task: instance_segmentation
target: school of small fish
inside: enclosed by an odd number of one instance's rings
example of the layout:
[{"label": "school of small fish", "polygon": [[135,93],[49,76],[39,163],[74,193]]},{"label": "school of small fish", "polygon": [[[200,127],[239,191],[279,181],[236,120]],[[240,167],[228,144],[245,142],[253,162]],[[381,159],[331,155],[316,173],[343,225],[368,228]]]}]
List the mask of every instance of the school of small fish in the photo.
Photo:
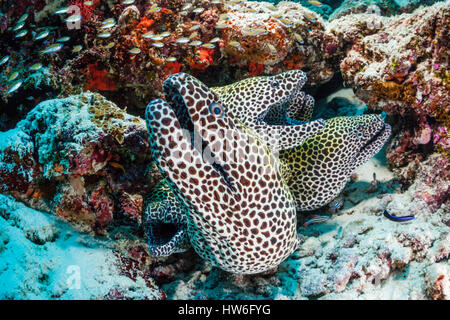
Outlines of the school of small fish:
[{"label": "school of small fish", "polygon": [[[220,37],[215,37],[208,42],[204,43],[198,39],[201,28],[200,22],[201,21],[191,20],[191,25],[187,30],[192,34],[175,37],[174,32],[166,31],[159,33],[148,32],[141,35],[142,38],[152,41],[151,45],[155,48],[163,48],[169,44],[176,45],[188,45],[194,47],[202,47],[208,49],[212,49],[216,48],[216,44],[222,40]],[[33,31],[26,28],[29,14],[25,13],[16,21],[15,25],[7,28],[15,33],[14,38],[20,40],[30,34],[32,34],[32,40],[38,44],[38,41],[46,39],[53,32],[48,28],[37,28]],[[101,22],[98,32],[97,37],[100,41],[105,40],[111,37],[118,22],[113,18],[107,18]],[[70,36],[62,36],[53,43],[47,45],[39,50],[40,55],[47,55],[56,53],[60,51],[64,48],[64,43],[70,42]],[[52,13],[59,16],[67,16],[61,20],[67,23],[75,23],[83,21],[83,15],[71,11],[70,7],[61,7]],[[24,81],[18,78],[22,75],[16,71],[12,71],[8,78],[8,83],[12,83],[7,90],[8,95],[17,91],[22,85]],[[181,8],[179,12],[183,17],[193,13],[196,19],[206,9],[202,7],[197,7],[192,3],[186,3]],[[273,12],[271,16],[281,22],[285,27],[290,28],[296,25],[295,23],[286,18],[282,18],[282,15],[276,12],[278,9],[275,5],[271,4],[266,6],[269,11]],[[242,30],[243,36],[252,36],[256,37],[265,35],[270,31],[265,28],[255,28],[247,27]],[[243,5],[247,1],[239,0],[212,0],[209,4],[216,5],[223,5],[230,8],[235,5]],[[215,25],[216,30],[223,30],[229,27],[228,21],[231,19],[227,13],[223,13],[219,15],[219,19]],[[291,35],[294,40],[303,45],[305,41],[300,34],[292,31]],[[156,2],[147,11],[148,14],[156,13],[161,11],[161,7]],[[41,62],[37,62],[27,68],[30,71],[38,71],[44,67]],[[227,45],[242,50],[241,43],[230,38]],[[141,49],[137,47],[132,47],[128,51],[132,57],[142,53]],[[102,45],[102,48],[108,50],[112,48],[116,45],[115,41],[111,41]],[[276,54],[277,50],[271,43],[266,44],[269,54]],[[79,44],[72,47],[71,53],[78,53],[83,49],[83,45]],[[11,56],[7,55],[0,59],[0,66],[8,64]],[[310,13],[306,13],[305,18],[311,22],[315,22],[317,17]],[[136,0],[122,0],[120,3],[125,6],[133,5]],[[323,4],[316,0],[308,0],[309,4],[319,7]],[[165,59],[166,62],[175,62],[177,59],[169,54]],[[90,7],[94,5],[94,1],[84,1],[82,5]],[[249,8],[249,11],[256,12],[254,8]]]}]

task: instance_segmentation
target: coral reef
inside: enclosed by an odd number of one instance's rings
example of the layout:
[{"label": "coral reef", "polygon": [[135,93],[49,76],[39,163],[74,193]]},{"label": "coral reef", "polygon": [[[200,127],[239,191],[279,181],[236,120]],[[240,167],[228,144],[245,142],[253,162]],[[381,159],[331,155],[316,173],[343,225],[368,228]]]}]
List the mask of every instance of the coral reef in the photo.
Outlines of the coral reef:
[{"label": "coral reef", "polygon": [[450,103],[448,73],[448,38],[449,30],[448,21],[450,13],[449,0],[424,8],[418,9],[413,13],[387,18],[376,15],[360,14],[349,15],[332,21],[327,27],[328,32],[337,36],[344,45],[345,56],[339,65],[345,82],[355,89],[356,95],[367,104],[369,108],[384,111],[391,115],[400,115],[393,130],[398,133],[391,145],[388,158],[393,166],[402,166],[416,159],[421,159],[436,150],[448,156],[449,144],[448,128],[450,123]]},{"label": "coral reef", "polygon": [[29,113],[27,117],[17,125],[16,129],[1,133],[1,142],[0,191],[14,196],[34,208],[53,212],[67,219],[81,223],[99,233],[105,232],[105,228],[117,218],[126,224],[139,224],[142,205],[142,198],[159,180],[159,175],[152,165],[147,133],[145,123],[139,118],[129,115],[101,95],[90,92],[62,99],[49,100],[41,103]]},{"label": "coral reef", "polygon": [[[171,0],[154,6],[139,0],[131,6],[119,4],[105,6],[96,0],[87,8],[81,0],[69,2],[79,7],[83,17],[80,23],[80,29],[70,29],[61,16],[53,14],[61,3],[49,4],[39,10],[31,8],[34,14],[29,17],[24,28],[33,28],[18,44],[12,31],[2,33],[2,52],[11,53],[10,61],[3,67],[5,80],[13,71],[19,71],[23,85],[11,95],[6,94],[8,87],[0,88],[0,96],[6,102],[22,93],[25,113],[39,102],[24,97],[43,96],[43,92],[59,92],[63,97],[87,90],[101,91],[109,100],[126,107],[135,114],[140,115],[147,102],[162,95],[161,89],[162,83],[170,74],[182,71],[190,73],[211,84],[240,80],[250,75],[265,74],[276,74],[282,71],[301,68],[306,71],[312,84],[327,82],[337,69],[336,60],[339,44],[334,36],[325,34],[325,24],[320,15],[296,3],[282,2],[276,6],[263,2],[215,4],[202,0],[191,6],[179,0]],[[69,37],[58,52],[40,55],[39,51],[58,41],[63,36]],[[37,75],[32,76],[27,68],[38,61],[44,65]],[[46,29],[51,32],[46,38],[37,42],[33,41],[33,36]],[[108,18],[114,18],[117,23],[106,29],[102,29],[102,22]],[[221,78],[212,80],[216,70],[221,70]],[[8,17],[8,26],[13,25],[17,22]],[[78,52],[71,50],[77,45],[83,46]]]}]

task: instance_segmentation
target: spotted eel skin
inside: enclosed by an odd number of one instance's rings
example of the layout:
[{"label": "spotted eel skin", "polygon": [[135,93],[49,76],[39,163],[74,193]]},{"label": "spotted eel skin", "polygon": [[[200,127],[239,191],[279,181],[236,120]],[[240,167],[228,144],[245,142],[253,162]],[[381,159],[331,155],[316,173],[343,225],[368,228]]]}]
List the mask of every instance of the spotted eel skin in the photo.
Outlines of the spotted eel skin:
[{"label": "spotted eel skin", "polygon": [[[297,245],[295,202],[280,174],[276,160],[267,146],[254,132],[228,114],[227,106],[221,103],[217,95],[197,79],[184,73],[171,75],[164,83],[164,91],[168,100],[157,99],[150,102],[146,109],[146,120],[153,157],[158,167],[177,199],[182,205],[187,224],[186,231],[192,246],[199,256],[225,271],[240,274],[254,274],[273,269],[293,252]],[[239,135],[232,150],[222,150],[223,153],[236,152],[240,155],[229,162],[221,162],[216,144],[225,142],[234,134]],[[201,153],[208,150],[210,157],[206,157]],[[224,134],[211,135],[212,131]]]},{"label": "spotted eel skin", "polygon": [[[282,162],[286,164],[282,174],[295,197],[297,210],[303,211],[316,209],[326,204],[337,196],[342,190],[353,171],[379,151],[389,136],[390,128],[379,116],[371,115],[366,115],[355,117],[341,117],[327,120],[325,128],[302,144],[290,149],[280,151],[279,155]],[[312,97],[298,90],[287,101],[262,104],[258,104],[259,99],[251,100],[253,96],[257,96],[255,92],[266,92],[266,95],[273,95],[274,88],[291,88],[295,86],[282,86],[275,77],[256,77],[241,81],[232,85],[219,88],[213,88],[223,102],[229,106],[229,113],[251,127],[262,124],[277,125],[295,125],[309,120],[313,111],[314,101]],[[163,200],[172,203],[155,209],[157,213],[153,212],[153,216],[165,217],[167,214],[174,215],[170,208],[176,207],[176,200],[173,195],[167,194]],[[253,105],[247,105],[247,109],[241,109],[238,97],[244,97],[244,101],[252,101]],[[300,84],[296,88],[301,88],[305,81],[300,70]],[[171,251],[178,249],[172,242],[166,245],[171,247]],[[180,229],[185,228],[179,224]],[[146,211],[144,205],[144,217]]]}]

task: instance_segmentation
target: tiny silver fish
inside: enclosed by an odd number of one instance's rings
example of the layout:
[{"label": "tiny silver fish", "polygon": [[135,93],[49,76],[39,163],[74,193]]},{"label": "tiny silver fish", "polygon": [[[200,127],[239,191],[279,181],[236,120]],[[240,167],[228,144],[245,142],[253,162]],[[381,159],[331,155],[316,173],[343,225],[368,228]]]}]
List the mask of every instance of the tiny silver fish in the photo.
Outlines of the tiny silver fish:
[{"label": "tiny silver fish", "polygon": [[103,25],[99,28],[104,29],[108,29],[114,27],[116,25],[116,21],[112,21],[110,22],[105,24],[101,24]]},{"label": "tiny silver fish", "polygon": [[150,39],[154,40],[155,41],[159,41],[163,39],[163,37],[161,35],[155,34],[151,36],[150,35]]},{"label": "tiny silver fish", "polygon": [[192,11],[195,13],[202,13],[204,10],[204,8],[198,7],[200,8],[196,8]]},{"label": "tiny silver fish", "polygon": [[64,14],[68,12],[69,10],[69,8],[68,7],[65,7],[61,8],[56,11],[55,10],[55,14]]},{"label": "tiny silver fish", "polygon": [[213,38],[211,41],[210,39],[210,43],[215,43],[221,40],[220,39],[219,37],[217,37]]},{"label": "tiny silver fish", "polygon": [[236,48],[241,46],[241,44],[239,42],[235,41],[230,41],[228,44],[233,47],[237,47]]},{"label": "tiny silver fish", "polygon": [[194,31],[199,29],[200,27],[200,25],[194,25],[190,27],[189,30],[190,31]]},{"label": "tiny silver fish", "polygon": [[70,23],[77,22],[82,20],[82,16],[80,15],[75,14],[73,15],[72,15],[65,19],[65,21]]},{"label": "tiny silver fish", "polygon": [[29,16],[26,12],[25,15],[24,13],[18,21],[18,23],[26,21]]},{"label": "tiny silver fish", "polygon": [[16,78],[20,75],[19,74],[18,72],[13,72],[7,80],[9,82],[14,81],[12,80],[18,79]]},{"label": "tiny silver fish", "polygon": [[19,22],[21,23],[17,23],[16,25],[12,30],[13,32],[14,30],[14,32],[19,30],[23,28],[25,24],[25,22]]},{"label": "tiny silver fish", "polygon": [[107,38],[111,36],[111,33],[107,32],[101,32],[103,33],[99,33],[97,36],[98,38],[102,38],[103,40],[103,38]]},{"label": "tiny silver fish", "polygon": [[61,43],[57,43],[53,44],[40,51],[42,53],[40,54],[54,53],[59,51],[63,48],[63,44]]},{"label": "tiny silver fish", "polygon": [[156,13],[160,11],[162,9],[156,5],[154,5],[154,6],[150,8],[148,12],[151,13]]},{"label": "tiny silver fish", "polygon": [[135,54],[139,54],[141,51],[141,49],[140,49],[136,47],[131,49],[130,48],[129,53]]},{"label": "tiny silver fish", "polygon": [[174,62],[178,59],[175,57],[169,57],[165,60],[168,62]]},{"label": "tiny silver fish", "polygon": [[10,57],[9,55],[5,56],[0,60],[0,66],[4,64],[9,61]]},{"label": "tiny silver fish", "polygon": [[202,44],[202,42],[198,40],[194,41],[193,41],[188,44],[191,46],[198,46]]},{"label": "tiny silver fish", "polygon": [[10,94],[14,92],[20,88],[22,86],[23,82],[20,80],[17,81],[8,89],[7,94]]},{"label": "tiny silver fish", "polygon": [[32,65],[29,67],[29,70],[33,71],[37,71],[41,69],[42,68],[42,64],[41,63],[37,63]]},{"label": "tiny silver fish", "polygon": [[182,37],[176,40],[176,42],[180,44],[188,43],[190,40],[191,39],[184,37]]},{"label": "tiny silver fish", "polygon": [[68,36],[64,36],[66,37],[62,37],[56,40],[58,42],[66,42],[70,40],[70,37]]},{"label": "tiny silver fish", "polygon": [[125,5],[129,5],[134,3],[136,1],[134,0],[126,0],[122,1],[122,4]]},{"label": "tiny silver fish", "polygon": [[81,45],[78,45],[74,46],[74,47],[72,51],[72,53],[77,53],[81,51],[82,50],[82,46]]},{"label": "tiny silver fish", "polygon": [[189,3],[185,5],[181,8],[181,11],[185,11],[191,8],[193,6],[191,5],[193,4]]},{"label": "tiny silver fish", "polygon": [[156,42],[152,43],[153,46],[158,48],[162,48],[164,45],[164,43],[160,42]]},{"label": "tiny silver fish", "polygon": [[108,24],[114,22],[116,22],[115,18],[109,18],[105,20],[102,22],[102,25]]},{"label": "tiny silver fish", "polygon": [[108,43],[105,47],[105,49],[110,49],[115,46],[115,42],[112,42]]},{"label": "tiny silver fish", "polygon": [[15,35],[15,38],[21,38],[25,36],[27,33],[28,35],[28,29],[27,31],[26,29],[21,31]]},{"label": "tiny silver fish", "polygon": [[50,33],[49,30],[45,30],[41,32],[35,37],[35,40],[39,40],[47,37],[49,34]]},{"label": "tiny silver fish", "polygon": [[213,43],[206,43],[201,46],[208,49],[212,49],[216,47]]},{"label": "tiny silver fish", "polygon": [[228,27],[228,24],[224,23],[218,23],[220,24],[216,24],[215,27],[217,29],[224,29]]}]

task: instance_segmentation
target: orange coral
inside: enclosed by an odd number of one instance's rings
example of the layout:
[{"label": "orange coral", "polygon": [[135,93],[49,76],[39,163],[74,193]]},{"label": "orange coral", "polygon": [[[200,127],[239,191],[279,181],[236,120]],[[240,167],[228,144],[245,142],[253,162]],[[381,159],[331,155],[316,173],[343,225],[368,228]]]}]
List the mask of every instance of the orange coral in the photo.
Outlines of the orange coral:
[{"label": "orange coral", "polygon": [[182,64],[178,62],[170,62],[169,64],[168,62],[164,68],[164,73],[168,76],[172,74],[179,73],[181,70]]},{"label": "orange coral", "polygon": [[263,64],[261,64],[253,62],[249,62],[248,67],[249,65],[249,76],[256,76],[260,74],[264,71],[264,67]]},{"label": "orange coral", "polygon": [[416,98],[416,89],[410,84],[399,84],[394,81],[387,81],[383,82],[379,80],[372,84],[372,88],[375,96],[386,99],[397,101],[403,101],[411,104],[415,102]]},{"label": "orange coral", "polygon": [[111,91],[114,91],[116,88],[114,81],[110,75],[109,77],[108,71],[98,69],[98,64],[89,64],[88,69],[89,76],[88,82],[85,86],[84,91],[90,90]]},{"label": "orange coral", "polygon": [[155,20],[153,19],[148,19],[147,17],[143,17],[138,25],[138,27],[147,28],[149,28],[154,24]]},{"label": "orange coral", "polygon": [[213,64],[213,57],[212,57],[214,50],[205,48],[201,48],[195,53],[197,53],[195,57],[196,58],[189,57],[186,59],[186,63],[193,69],[203,71],[212,64]]}]

